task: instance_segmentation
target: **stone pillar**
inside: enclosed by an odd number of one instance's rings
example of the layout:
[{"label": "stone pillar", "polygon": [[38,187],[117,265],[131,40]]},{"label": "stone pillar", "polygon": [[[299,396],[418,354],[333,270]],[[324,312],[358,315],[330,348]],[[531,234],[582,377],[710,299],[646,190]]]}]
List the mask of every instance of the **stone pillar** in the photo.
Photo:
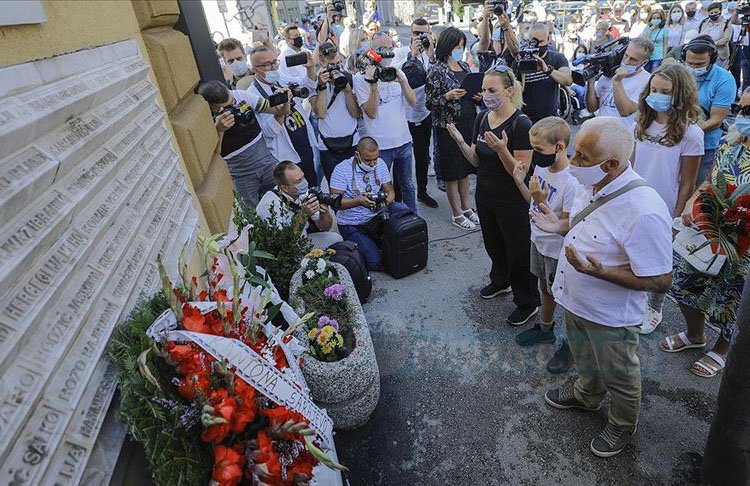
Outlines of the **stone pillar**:
[{"label": "stone pillar", "polygon": [[188,37],[172,28],[179,18],[180,12],[177,0],[131,0],[142,34],[144,43],[152,64],[152,68],[183,158],[186,170],[211,233],[226,231],[232,210],[233,188],[225,161],[215,151],[219,138],[213,126],[209,107],[194,91],[200,80]]}]

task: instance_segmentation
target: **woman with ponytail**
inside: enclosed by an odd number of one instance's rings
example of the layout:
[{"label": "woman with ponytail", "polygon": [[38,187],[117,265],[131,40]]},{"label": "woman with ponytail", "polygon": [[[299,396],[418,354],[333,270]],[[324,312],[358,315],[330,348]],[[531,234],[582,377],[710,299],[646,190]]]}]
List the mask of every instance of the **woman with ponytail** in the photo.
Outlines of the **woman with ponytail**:
[{"label": "woman with ponytail", "polygon": [[492,261],[489,284],[480,291],[481,297],[487,299],[512,292],[516,309],[507,319],[508,323],[515,326],[524,325],[538,310],[540,301],[535,278],[530,271],[530,224],[528,215],[529,205],[517,186],[513,177],[514,170],[521,170],[528,175],[533,152],[529,140],[529,131],[532,125],[531,119],[520,111],[523,104],[523,88],[511,69],[500,61],[485,73],[482,88],[482,98],[488,110],[478,114],[475,121],[471,146],[467,144],[456,127],[450,124],[446,127],[468,161],[477,168],[476,202],[486,251]]},{"label": "woman with ponytail", "polygon": [[[640,96],[637,122],[635,126],[635,149],[631,162],[636,171],[663,199],[672,217],[680,217],[693,191],[701,157],[704,152],[704,134],[697,124],[701,114],[695,77],[681,65],[671,64],[658,68],[652,75]],[[649,293],[649,304],[641,326],[640,334],[650,334],[662,321],[662,306],[665,293]]]}]

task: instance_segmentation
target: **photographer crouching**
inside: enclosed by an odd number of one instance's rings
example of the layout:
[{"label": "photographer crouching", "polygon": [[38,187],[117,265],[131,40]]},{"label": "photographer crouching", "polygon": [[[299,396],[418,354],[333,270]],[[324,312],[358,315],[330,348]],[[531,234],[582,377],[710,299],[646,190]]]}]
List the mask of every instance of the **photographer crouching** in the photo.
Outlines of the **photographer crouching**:
[{"label": "photographer crouching", "polygon": [[324,249],[342,240],[341,235],[331,230],[334,221],[328,206],[337,211],[341,201],[341,197],[323,193],[316,187],[310,188],[303,172],[298,165],[290,161],[284,161],[274,166],[273,175],[276,185],[273,189],[265,193],[256,209],[257,214],[263,219],[276,224],[279,228],[285,225],[292,225],[295,233],[310,240],[315,248]]},{"label": "photographer crouching", "polygon": [[563,54],[548,49],[549,35],[548,26],[544,23],[533,23],[529,29],[529,43],[520,49],[516,58],[511,66],[524,87],[523,96],[524,107],[523,111],[534,123],[549,116],[557,116],[559,101],[559,85],[571,86],[573,81],[568,61]]},{"label": "photographer crouching", "polygon": [[650,75],[644,68],[649,61],[655,47],[649,39],[641,37],[631,39],[626,45],[627,39],[623,37],[604,45],[608,46],[582,59],[585,66],[583,70],[575,74],[577,84],[587,83],[586,104],[588,111],[600,117],[609,116],[620,118],[627,128],[631,128],[636,120],[640,94],[649,82]]},{"label": "photographer crouching", "polygon": [[384,161],[379,157],[380,153],[377,142],[372,137],[363,137],[358,144],[354,157],[341,163],[334,169],[330,186],[331,194],[339,194],[343,196],[337,217],[339,231],[345,240],[355,242],[364,253],[368,270],[373,271],[381,271],[381,251],[377,244],[382,232],[382,222],[387,220],[392,212],[404,211],[409,209],[404,203],[394,202],[395,196],[390,173]]}]

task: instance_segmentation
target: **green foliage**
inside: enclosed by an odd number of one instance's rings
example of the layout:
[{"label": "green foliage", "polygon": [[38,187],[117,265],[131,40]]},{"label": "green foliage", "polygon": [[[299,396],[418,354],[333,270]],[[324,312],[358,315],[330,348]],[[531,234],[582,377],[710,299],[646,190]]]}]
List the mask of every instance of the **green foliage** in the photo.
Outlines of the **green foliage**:
[{"label": "green foliage", "polygon": [[[109,347],[109,355],[116,367],[118,373],[120,396],[118,418],[126,424],[132,436],[143,445],[151,470],[154,481],[161,485],[189,485],[208,484],[211,477],[213,462],[211,446],[201,441],[197,428],[184,428],[179,420],[187,411],[184,400],[174,392],[174,388],[164,376],[170,377],[170,371],[161,367],[151,352],[146,364],[160,381],[162,391],[143,378],[138,368],[137,361],[140,354],[152,345],[145,331],[165,309],[170,308],[164,293],[160,292],[149,300],[138,304],[122,325],[118,327]],[[170,400],[179,406],[164,406],[158,400]]]},{"label": "green foliage", "polygon": [[336,319],[340,323],[347,323],[350,319],[350,312],[345,298],[339,301],[328,298],[324,295],[324,289],[339,282],[338,276],[330,277],[326,275],[320,275],[306,282],[300,286],[297,292],[297,297],[304,302],[305,308],[305,312],[313,312],[315,319],[315,323],[322,314]]},{"label": "green foliage", "polygon": [[289,284],[294,273],[299,269],[301,260],[306,253],[312,249],[311,242],[294,231],[292,225],[282,225],[278,223],[279,214],[271,207],[271,220],[262,220],[253,209],[245,205],[240,198],[235,197],[234,212],[234,222],[238,230],[251,223],[250,238],[251,244],[255,244],[256,249],[275,256],[275,260],[262,261],[262,265],[268,273],[282,298],[287,301],[289,297]]}]

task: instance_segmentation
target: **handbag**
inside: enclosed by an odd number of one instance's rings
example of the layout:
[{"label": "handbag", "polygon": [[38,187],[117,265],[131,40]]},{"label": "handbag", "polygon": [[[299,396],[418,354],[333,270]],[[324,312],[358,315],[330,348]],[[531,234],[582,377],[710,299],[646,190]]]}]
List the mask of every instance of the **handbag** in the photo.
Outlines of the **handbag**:
[{"label": "handbag", "polygon": [[720,272],[727,260],[727,256],[714,253],[708,240],[702,233],[691,227],[684,226],[680,220],[676,219],[673,225],[674,228],[678,230],[673,241],[673,249],[679,255],[698,272],[711,276],[715,276]]},{"label": "handbag", "polygon": [[326,147],[332,154],[341,156],[346,155],[352,150],[354,135],[356,132],[356,128],[354,132],[348,136],[340,137],[332,137],[330,138],[321,136],[323,142]]}]

